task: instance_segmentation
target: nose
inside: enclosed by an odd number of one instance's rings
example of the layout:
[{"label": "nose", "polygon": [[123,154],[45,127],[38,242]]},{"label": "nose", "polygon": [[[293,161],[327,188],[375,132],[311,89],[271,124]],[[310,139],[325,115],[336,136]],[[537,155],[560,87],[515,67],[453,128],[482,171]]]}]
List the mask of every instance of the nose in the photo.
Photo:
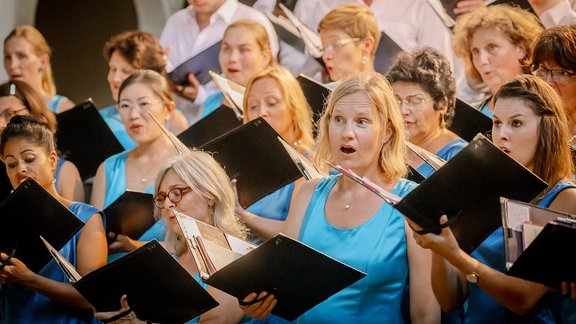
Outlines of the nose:
[{"label": "nose", "polygon": [[489,62],[489,56],[487,52],[482,50],[483,51],[479,51],[477,55],[478,59],[478,62],[482,64],[488,64]]},{"label": "nose", "polygon": [[410,108],[404,101],[398,103],[400,110],[403,116],[406,116],[410,114],[411,112]]},{"label": "nose", "polygon": [[265,106],[266,105],[261,105],[258,110],[259,116],[260,117],[268,117],[269,115],[269,114]]},{"label": "nose", "polygon": [[238,50],[234,49],[235,50],[232,50],[230,54],[229,61],[238,61],[238,59],[240,55]]},{"label": "nose", "polygon": [[502,127],[496,128],[493,127],[492,134],[493,138],[499,140],[504,141],[508,141],[510,138],[510,129],[508,126],[504,125],[500,126]]},{"label": "nose", "polygon": [[164,210],[169,211],[170,209],[175,207],[175,203],[173,203],[167,196],[164,200],[163,207],[164,205]]},{"label": "nose", "polygon": [[347,121],[344,125],[343,129],[341,130],[343,131],[342,133],[343,137],[347,139],[351,139],[355,137],[354,129],[352,123],[352,121]]}]

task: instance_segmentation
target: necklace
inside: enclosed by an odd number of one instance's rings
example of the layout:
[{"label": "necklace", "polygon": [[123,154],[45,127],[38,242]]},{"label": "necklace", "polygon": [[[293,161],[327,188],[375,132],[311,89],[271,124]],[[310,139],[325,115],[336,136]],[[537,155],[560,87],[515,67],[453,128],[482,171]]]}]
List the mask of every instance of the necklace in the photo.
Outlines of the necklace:
[{"label": "necklace", "polygon": [[146,173],[142,172],[142,170],[138,164],[136,163],[133,164],[136,166],[136,167],[140,176],[141,176],[140,182],[144,184],[145,183],[150,180],[149,176],[150,174],[153,170],[153,168],[149,169]]}]

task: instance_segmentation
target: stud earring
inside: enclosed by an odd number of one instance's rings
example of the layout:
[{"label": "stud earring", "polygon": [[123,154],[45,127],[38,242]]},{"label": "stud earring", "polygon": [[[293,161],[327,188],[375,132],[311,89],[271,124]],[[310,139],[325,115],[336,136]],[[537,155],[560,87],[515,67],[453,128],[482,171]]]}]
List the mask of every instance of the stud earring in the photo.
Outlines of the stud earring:
[{"label": "stud earring", "polygon": [[367,59],[364,55],[362,58],[362,64],[365,65],[367,64]]}]

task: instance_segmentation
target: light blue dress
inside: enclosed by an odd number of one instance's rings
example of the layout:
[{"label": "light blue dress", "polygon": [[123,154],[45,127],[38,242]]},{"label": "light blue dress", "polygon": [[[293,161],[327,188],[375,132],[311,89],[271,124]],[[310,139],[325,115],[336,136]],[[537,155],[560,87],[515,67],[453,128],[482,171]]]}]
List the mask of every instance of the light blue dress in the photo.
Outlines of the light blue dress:
[{"label": "light blue dress", "polygon": [[480,111],[485,115],[491,119],[493,118],[493,112],[489,110],[489,103],[491,99],[492,98],[489,98],[487,99],[479,105]]},{"label": "light blue dress", "polygon": [[[440,150],[435,154],[446,161],[450,160],[454,156],[469,144],[463,139],[457,139],[452,141],[446,145]],[[427,163],[423,163],[420,167],[418,167],[416,171],[422,175],[423,177],[427,178],[436,171]]]},{"label": "light blue dress", "polygon": [[57,113],[59,102],[60,104],[61,100],[66,99],[66,97],[61,95],[57,95],[53,97],[48,104],[48,108],[54,112],[55,113]]},{"label": "light blue dress", "polygon": [[127,151],[131,150],[137,146],[137,143],[132,140],[127,133],[124,125],[121,121],[118,111],[116,110],[114,106],[109,106],[98,111],[102,117],[115,136],[124,148]]},{"label": "light blue dress", "polygon": [[[52,301],[46,297],[29,289],[18,286],[11,285],[7,285],[2,292],[2,302],[3,318],[0,323],[45,323],[49,324],[56,323],[68,324],[81,323],[99,323],[93,316],[93,312],[74,309]],[[39,275],[60,282],[68,282],[68,279],[54,260],[52,259],[40,270]],[[100,211],[90,205],[78,202],[74,202],[69,208],[82,222],[86,223],[92,215],[97,214],[101,217]],[[72,265],[77,266],[77,246],[81,231],[80,231],[59,251]]]},{"label": "light blue dress", "polygon": [[[405,232],[403,216],[388,204],[384,203],[372,218],[356,228],[344,229],[335,227],[328,222],[324,213],[326,199],[341,175],[332,175],[320,180],[306,210],[299,235],[300,241],[332,257],[361,271],[366,272],[367,276],[332,296],[298,318],[297,323],[403,323],[401,308],[403,291],[408,279],[408,264]],[[392,190],[393,194],[403,197],[417,185],[402,178]]]},{"label": "light blue dress", "polygon": [[202,107],[201,115],[198,117],[198,121],[204,118],[219,108],[222,104],[224,100],[224,94],[221,92],[216,92],[207,97]]},{"label": "light blue dress", "polygon": [[[126,177],[126,159],[128,155],[128,151],[124,151],[108,158],[104,161],[104,166],[106,178],[106,194],[104,208],[108,207],[113,202],[123,194],[127,190]],[[166,227],[164,221],[162,220],[157,222],[144,233],[138,240],[143,241],[148,241],[155,239],[161,242],[165,240]],[[118,253],[109,255],[108,262],[112,262],[114,260],[119,258],[127,253]],[[153,194],[154,186],[154,182],[144,192]]]},{"label": "light blue dress", "polygon": [[[524,316],[518,316],[509,311],[487,294],[475,284],[469,284],[469,296],[467,300],[467,306],[465,310],[464,323],[556,323],[560,320],[561,304],[560,294],[547,293],[542,298],[528,314]],[[501,272],[505,273],[505,252],[503,232],[501,227],[489,236],[471,255],[473,257],[490,267]],[[560,181],[552,188],[538,204],[538,206],[547,208],[560,192],[565,189],[575,187],[575,185],[566,181]]]}]

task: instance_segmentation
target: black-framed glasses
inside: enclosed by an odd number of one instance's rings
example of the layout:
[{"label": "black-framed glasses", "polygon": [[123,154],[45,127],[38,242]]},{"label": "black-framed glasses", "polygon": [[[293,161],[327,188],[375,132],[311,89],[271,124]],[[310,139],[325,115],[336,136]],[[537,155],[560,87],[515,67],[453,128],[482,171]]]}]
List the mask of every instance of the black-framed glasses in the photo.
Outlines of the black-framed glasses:
[{"label": "black-framed glasses", "polygon": [[166,198],[168,198],[172,203],[176,204],[181,201],[184,194],[193,190],[188,186],[186,187],[176,187],[172,188],[166,193],[160,193],[153,197],[153,201],[155,206],[160,209],[163,209]]},{"label": "black-framed glasses", "polygon": [[558,83],[568,83],[572,76],[576,75],[576,73],[561,69],[548,69],[541,65],[535,64],[532,67],[532,74],[540,78],[545,79],[549,74],[553,80]]}]

